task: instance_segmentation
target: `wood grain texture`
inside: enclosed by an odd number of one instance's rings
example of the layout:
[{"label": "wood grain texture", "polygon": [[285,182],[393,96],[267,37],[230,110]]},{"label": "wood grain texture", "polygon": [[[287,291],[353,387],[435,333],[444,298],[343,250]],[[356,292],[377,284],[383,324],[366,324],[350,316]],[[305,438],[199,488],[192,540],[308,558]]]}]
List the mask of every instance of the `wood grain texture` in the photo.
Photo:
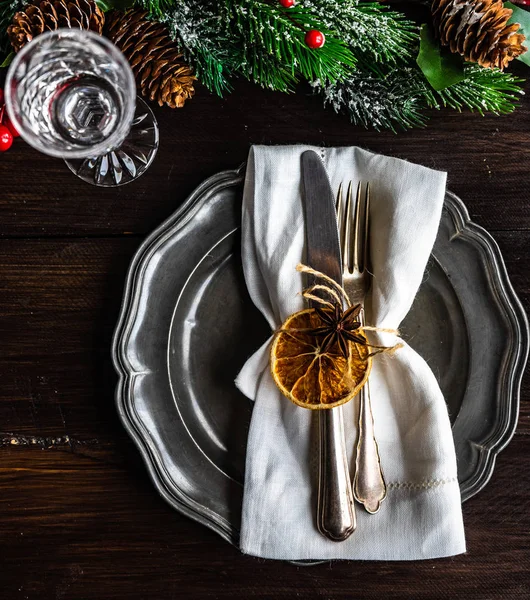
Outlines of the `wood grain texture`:
[{"label": "wood grain texture", "polygon": [[[17,140],[11,150],[1,156],[2,188],[0,195],[1,235],[78,235],[138,233],[146,234],[158,224],[204,179],[219,170],[234,168],[246,159],[251,144],[309,143],[319,145],[357,145],[379,152],[389,154],[449,172],[448,187],[468,202],[475,220],[489,229],[530,229],[530,214],[524,201],[529,193],[527,177],[530,149],[526,141],[530,135],[530,122],[527,99],[523,99],[523,109],[513,115],[500,118],[450,110],[433,111],[429,127],[395,135],[389,132],[377,133],[349,126],[348,120],[329,109],[323,110],[321,100],[303,86],[295,96],[259,90],[247,83],[240,82],[231,96],[221,100],[199,87],[196,96],[183,111],[154,108],[161,127],[161,142],[159,155],[147,173],[135,183],[118,189],[100,189],[96,193],[82,181],[72,177],[61,160],[44,156]],[[500,216],[491,203],[493,198],[498,206],[509,205],[511,210]]]},{"label": "wood grain texture", "polygon": [[519,427],[513,441],[500,456],[490,484],[463,507],[469,553],[449,559],[408,563],[333,563],[307,568],[246,557],[205,528],[171,510],[155,492],[137,451],[117,420],[113,397],[116,380],[110,361],[110,343],[120,304],[127,265],[143,237],[175,210],[204,178],[245,160],[250,143],[309,143],[331,145],[354,144],[448,171],[450,188],[464,199],[474,220],[491,231],[501,248],[513,284],[527,311],[530,307],[530,149],[530,100],[524,99],[519,113],[502,118],[448,112],[434,113],[429,128],[399,135],[374,133],[354,128],[343,118],[321,109],[319,100],[302,93],[292,97],[261,91],[241,82],[233,95],[221,101],[199,88],[197,96],[183,111],[156,110],[161,129],[161,150],[152,167],[138,182],[117,190],[95,189],[75,179],[61,162],[38,154],[19,140],[10,151],[0,156],[0,419],[0,598],[105,600],[118,599],[313,599],[330,600],[413,599],[525,600],[530,597],[530,517],[528,494],[530,483],[530,377],[524,379]]}]

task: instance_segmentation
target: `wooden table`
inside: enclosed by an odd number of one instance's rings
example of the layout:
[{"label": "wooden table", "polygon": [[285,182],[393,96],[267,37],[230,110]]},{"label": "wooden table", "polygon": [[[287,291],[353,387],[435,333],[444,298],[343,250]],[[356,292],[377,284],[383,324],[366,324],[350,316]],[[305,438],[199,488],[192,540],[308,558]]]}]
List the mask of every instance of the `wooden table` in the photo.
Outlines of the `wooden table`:
[{"label": "wooden table", "polygon": [[184,110],[155,109],[160,125],[161,147],[153,166],[137,183],[117,189],[94,188],[75,178],[62,162],[37,153],[19,139],[0,161],[0,599],[81,600],[200,598],[363,600],[386,598],[449,600],[529,599],[530,595],[530,503],[530,379],[524,379],[518,431],[507,449],[500,455],[492,480],[482,492],[463,506],[469,553],[453,558],[413,563],[330,563],[308,568],[245,556],[207,529],[172,510],[155,492],[137,450],[117,419],[113,397],[116,378],[110,360],[111,338],[120,306],[126,267],[143,238],[184,201],[204,178],[245,161],[251,143],[275,144],[301,142],[330,145],[358,145],[449,172],[448,187],[465,201],[474,220],[492,232],[502,250],[512,282],[527,310],[530,306],[530,99],[523,99],[520,111],[504,118],[434,111],[428,128],[397,135],[360,130],[327,109],[304,88],[292,96],[268,92],[240,82],[231,96],[221,101],[201,88]]}]

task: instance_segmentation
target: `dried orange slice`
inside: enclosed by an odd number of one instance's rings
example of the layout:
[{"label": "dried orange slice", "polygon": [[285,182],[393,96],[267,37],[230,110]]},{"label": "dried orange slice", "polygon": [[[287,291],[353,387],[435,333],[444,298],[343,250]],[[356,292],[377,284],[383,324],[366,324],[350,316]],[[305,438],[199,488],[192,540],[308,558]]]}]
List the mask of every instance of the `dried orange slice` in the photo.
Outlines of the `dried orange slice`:
[{"label": "dried orange slice", "polygon": [[322,351],[322,339],[306,332],[321,328],[324,323],[315,309],[306,309],[291,315],[285,322],[276,336],[271,349],[271,368],[274,381],[285,396],[297,405],[311,409],[329,409],[346,403],[356,395],[368,379],[372,360],[369,354],[369,348],[361,344],[348,342],[350,350],[349,357],[345,357],[337,343]]}]

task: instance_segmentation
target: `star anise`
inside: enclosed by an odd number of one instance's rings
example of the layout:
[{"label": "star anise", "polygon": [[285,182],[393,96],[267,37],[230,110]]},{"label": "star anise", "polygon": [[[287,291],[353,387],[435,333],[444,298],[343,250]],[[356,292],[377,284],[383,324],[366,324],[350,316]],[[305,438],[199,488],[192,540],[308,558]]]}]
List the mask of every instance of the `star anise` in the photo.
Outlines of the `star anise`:
[{"label": "star anise", "polygon": [[322,352],[327,352],[336,344],[338,345],[342,354],[347,358],[349,355],[349,341],[355,342],[361,344],[366,344],[365,338],[355,332],[361,327],[361,323],[358,317],[362,308],[360,303],[344,311],[339,304],[335,304],[334,308],[328,308],[316,307],[316,311],[324,325],[306,331],[307,334],[316,337],[323,337],[322,342],[320,347]]}]

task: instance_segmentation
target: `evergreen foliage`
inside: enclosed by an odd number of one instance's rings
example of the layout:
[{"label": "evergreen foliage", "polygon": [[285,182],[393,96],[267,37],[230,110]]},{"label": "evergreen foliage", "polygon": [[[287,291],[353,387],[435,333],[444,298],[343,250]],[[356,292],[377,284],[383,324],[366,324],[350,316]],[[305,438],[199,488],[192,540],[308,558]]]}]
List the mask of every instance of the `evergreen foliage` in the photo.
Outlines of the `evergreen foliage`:
[{"label": "evergreen foliage", "polygon": [[[336,111],[346,112],[354,123],[377,129],[399,130],[425,125],[424,109],[448,107],[459,110],[465,107],[480,112],[508,113],[514,110],[522,81],[509,74],[471,64],[465,66],[465,79],[439,92],[432,88],[415,62],[419,41],[419,28],[401,14],[371,0],[301,0],[291,9],[284,8],[276,0],[125,0],[148,11],[149,17],[165,23],[201,82],[219,96],[229,92],[233,78],[243,77],[265,88],[286,92],[293,92],[299,81],[308,81]],[[24,3],[20,0],[0,0],[0,63],[9,50],[6,29],[14,14]],[[326,44],[314,51],[306,46],[304,39],[307,29],[318,29],[326,35]],[[124,4],[124,0],[99,0],[106,8]]]},{"label": "evergreen foliage", "polygon": [[323,86],[318,83],[314,84],[315,90],[323,95],[325,105],[330,105],[337,112],[345,112],[353,123],[378,130],[388,129],[395,131],[425,125],[427,118],[423,112],[427,108],[436,108],[449,107],[460,111],[464,107],[482,114],[489,112],[496,114],[506,114],[514,111],[519,96],[522,92],[520,87],[521,79],[509,74],[497,70],[485,69],[475,64],[466,64],[464,68],[465,79],[441,91],[435,91],[429,84],[423,74],[414,62],[401,69],[394,69],[383,75],[360,71],[353,74],[344,82]]}]

